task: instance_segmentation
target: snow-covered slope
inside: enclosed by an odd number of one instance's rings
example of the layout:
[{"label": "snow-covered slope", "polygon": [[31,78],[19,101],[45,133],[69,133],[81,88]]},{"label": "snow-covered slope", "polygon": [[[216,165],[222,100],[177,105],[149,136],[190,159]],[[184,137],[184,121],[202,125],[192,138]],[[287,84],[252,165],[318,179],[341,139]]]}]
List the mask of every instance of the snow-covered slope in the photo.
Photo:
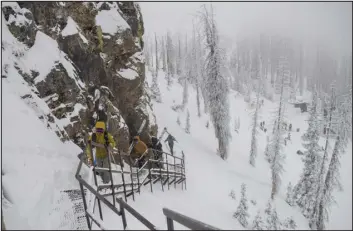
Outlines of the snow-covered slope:
[{"label": "snow-covered slope", "polygon": [[[251,138],[250,123],[250,110],[242,97],[232,90],[230,96],[231,114],[232,118],[231,123],[233,129],[235,118],[240,118],[240,125],[239,133],[232,131],[233,138],[230,147],[230,156],[228,160],[224,161],[216,155],[217,144],[211,123],[208,130],[205,126],[209,116],[202,114],[201,118],[197,118],[196,95],[194,89],[190,88],[189,97],[187,108],[190,112],[191,118],[191,133],[187,135],[184,131],[186,120],[186,111],[177,113],[170,108],[182,102],[182,87],[175,82],[168,91],[163,72],[159,72],[158,82],[161,91],[162,103],[154,102],[153,109],[156,115],[159,128],[167,127],[169,132],[175,136],[178,141],[176,145],[177,154],[184,150],[186,157],[187,191],[182,191],[181,186],[173,187],[163,193],[160,186],[154,187],[153,193],[150,192],[149,187],[145,187],[140,195],[136,196],[135,202],[128,202],[154,224],[163,229],[167,228],[166,221],[161,208],[166,207],[222,229],[245,229],[232,217],[240,201],[240,187],[242,183],[246,184],[250,218],[248,219],[249,229],[258,210],[263,215],[266,204],[270,198],[271,188],[271,178],[269,165],[264,158],[264,151],[266,143],[266,134],[260,130],[258,141],[258,155],[255,169],[249,163],[250,142]],[[291,207],[285,202],[286,190],[288,183],[297,184],[303,165],[301,159],[296,153],[297,149],[302,149],[301,136],[307,127],[307,113],[302,114],[299,109],[286,105],[286,120],[292,122],[294,131],[291,135],[291,139],[285,148],[286,158],[283,177],[283,182],[279,194],[274,202],[279,217],[282,222],[288,217],[293,217],[297,224],[297,229],[309,229],[307,221],[301,214],[299,208]],[[352,156],[350,144],[342,161],[342,179],[345,191],[336,193],[338,205],[333,207],[328,228],[333,229],[352,229],[352,214],[351,161]],[[277,105],[266,100],[261,110],[260,121],[265,121],[268,131],[272,131],[272,114]],[[121,220],[105,209],[105,220],[110,229],[120,227]],[[129,217],[128,222],[129,229],[146,229],[143,225],[133,218]],[[228,196],[232,188],[237,196],[235,201]],[[151,86],[152,78],[150,71],[145,78]],[[185,227],[175,223],[175,229],[185,229]],[[176,121],[179,115],[181,127]],[[163,145],[163,149],[168,151],[167,145]],[[249,201],[255,200],[256,206]],[[295,132],[298,127],[301,132]]]},{"label": "snow-covered slope", "polygon": [[55,133],[46,127],[38,118],[33,108],[25,103],[16,92],[18,85],[11,83],[11,79],[4,79],[2,88],[3,104],[3,118],[2,139],[3,143],[2,152],[2,188],[5,195],[12,204],[9,208],[4,208],[4,218],[8,229],[49,229],[56,228],[60,219],[57,213],[53,213],[53,209],[60,192],[65,189],[77,188],[77,184],[74,176],[77,165],[77,154],[81,151],[76,145],[70,142],[62,143]]}]

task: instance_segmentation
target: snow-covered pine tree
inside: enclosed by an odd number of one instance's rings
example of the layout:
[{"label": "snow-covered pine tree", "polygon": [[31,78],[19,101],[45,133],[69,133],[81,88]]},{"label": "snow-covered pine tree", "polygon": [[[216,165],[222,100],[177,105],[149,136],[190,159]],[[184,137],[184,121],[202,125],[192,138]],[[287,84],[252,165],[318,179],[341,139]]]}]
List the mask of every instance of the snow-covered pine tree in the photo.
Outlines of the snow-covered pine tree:
[{"label": "snow-covered pine tree", "polygon": [[182,110],[184,110],[186,105],[188,102],[188,82],[186,77],[184,77],[183,82],[183,91],[182,106]]},{"label": "snow-covered pine tree", "polygon": [[272,220],[272,204],[270,200],[269,200],[266,206],[266,208],[264,212],[265,212],[266,220],[266,229],[268,230],[272,230],[273,228],[271,218]]},{"label": "snow-covered pine tree", "polygon": [[167,82],[168,86],[170,86],[172,82],[171,78],[173,77],[175,73],[174,62],[174,48],[172,39],[168,31],[167,36],[167,42],[166,46],[167,52],[167,73],[166,78],[167,76]]},{"label": "snow-covered pine tree", "polygon": [[271,213],[271,217],[270,219],[272,228],[274,229],[272,230],[280,230],[281,228],[281,223],[278,217],[277,212],[275,207],[274,206]]},{"label": "snow-covered pine tree", "polygon": [[200,94],[199,92],[200,86],[199,82],[200,74],[199,59],[202,58],[198,56],[197,47],[196,36],[196,32],[195,27],[193,22],[193,32],[192,55],[192,62],[194,67],[192,67],[192,68],[194,75],[193,77],[194,79],[196,91],[196,97],[197,109],[197,113],[198,117],[201,117],[200,104]]},{"label": "snow-covered pine tree", "polygon": [[335,97],[334,88],[332,85],[331,89],[331,93],[329,109],[328,116],[329,114],[328,123],[328,124],[326,132],[326,138],[323,158],[320,165],[319,170],[317,177],[317,182],[318,186],[316,191],[315,194],[316,196],[313,207],[313,210],[309,217],[309,224],[310,228],[315,229],[319,229],[323,227],[324,227],[324,220],[325,218],[321,208],[323,207],[322,203],[324,203],[324,191],[326,186],[325,183],[325,179],[326,167],[328,159],[329,144],[330,130],[331,132],[333,114],[335,109]]},{"label": "snow-covered pine tree", "polygon": [[344,118],[345,117],[346,109],[341,107],[344,105],[340,105],[339,107],[335,106],[338,111],[339,109],[339,117],[338,121],[339,125],[335,143],[333,151],[324,182],[323,197],[320,203],[319,208],[319,217],[322,217],[317,225],[317,229],[321,230],[325,229],[325,221],[328,221],[329,217],[329,210],[332,204],[336,203],[333,194],[334,190],[340,191],[343,189],[342,185],[340,181],[340,157],[344,152],[346,148],[348,141],[348,133],[347,124]]},{"label": "snow-covered pine tree", "polygon": [[190,114],[188,109],[187,111],[187,115],[186,120],[185,131],[188,135],[190,132]]},{"label": "snow-covered pine tree", "polygon": [[291,182],[290,181],[287,187],[286,202],[291,206],[295,205],[294,204],[293,195],[293,190]]},{"label": "snow-covered pine tree", "polygon": [[264,154],[265,154],[265,158],[270,164],[271,162],[271,154],[270,147],[271,149],[271,144],[268,140],[267,142]]},{"label": "snow-covered pine tree", "polygon": [[152,93],[151,97],[157,102],[160,103],[162,102],[161,97],[160,90],[158,84],[158,72],[156,71],[152,71],[152,84],[151,89]]},{"label": "snow-covered pine tree", "polygon": [[295,221],[294,221],[293,217],[287,217],[284,222],[283,227],[284,230],[296,230],[297,226]]},{"label": "snow-covered pine tree", "polygon": [[161,54],[162,64],[162,68],[163,72],[166,72],[167,68],[166,59],[166,53],[165,40],[163,35],[161,38]]},{"label": "snow-covered pine tree", "polygon": [[149,39],[146,35],[145,42],[144,51],[146,63],[147,67],[150,68],[150,48]]},{"label": "snow-covered pine tree", "polygon": [[181,55],[181,47],[180,34],[178,37],[178,54],[176,60],[176,72],[179,77],[181,74],[181,61],[182,63],[181,58],[182,60]]},{"label": "snow-covered pine tree", "polygon": [[283,146],[283,134],[282,125],[284,110],[284,97],[283,95],[286,81],[288,78],[288,66],[287,57],[282,53],[279,71],[281,79],[280,96],[279,104],[276,121],[277,121],[271,145],[271,152],[273,152],[272,156],[270,157],[271,161],[272,188],[271,193],[271,198],[274,199],[274,197],[277,193],[281,184],[281,180],[280,177],[283,171],[283,163],[284,159]]},{"label": "snow-covered pine tree", "polygon": [[181,125],[180,119],[178,115],[177,120],[178,121],[176,121],[179,126]]},{"label": "snow-covered pine tree", "polygon": [[260,215],[260,211],[258,211],[256,216],[255,217],[253,221],[252,228],[252,230],[264,230],[264,224],[262,219]]},{"label": "snow-covered pine tree", "polygon": [[158,74],[159,66],[159,62],[158,49],[158,45],[156,33],[155,34],[155,69]]},{"label": "snow-covered pine tree", "polygon": [[211,12],[209,12],[205,6],[202,14],[202,18],[204,26],[204,34],[206,37],[206,43],[208,51],[206,62],[206,84],[205,82],[206,97],[209,107],[211,120],[214,126],[215,131],[215,135],[218,140],[218,152],[222,159],[227,159],[228,155],[228,147],[231,136],[229,125],[230,116],[229,113],[229,104],[228,99],[229,87],[226,78],[222,75],[221,70],[222,61],[221,55],[221,51],[218,44],[218,35],[211,4]]},{"label": "snow-covered pine tree", "polygon": [[314,89],[312,99],[311,106],[309,111],[310,115],[308,123],[309,125],[307,131],[303,134],[302,138],[303,142],[303,147],[306,149],[304,159],[304,168],[299,181],[295,186],[293,190],[293,197],[294,199],[302,210],[304,216],[309,216],[313,209],[314,202],[316,197],[315,193],[317,189],[317,174],[321,160],[320,153],[321,149],[318,143],[320,136],[319,126],[318,101],[318,95],[316,90]]},{"label": "snow-covered pine tree", "polygon": [[262,83],[262,81],[260,81],[261,77],[258,80],[258,84],[256,98],[255,110],[253,115],[252,128],[251,148],[250,151],[250,158],[249,163],[253,166],[255,166],[255,159],[257,155],[257,135],[258,131],[257,128],[258,120],[258,116],[260,104],[260,91]]},{"label": "snow-covered pine tree", "polygon": [[233,200],[236,200],[236,197],[234,189],[233,191],[232,189],[229,195]]},{"label": "snow-covered pine tree", "polygon": [[247,227],[248,223],[247,219],[248,219],[249,216],[248,211],[248,204],[246,196],[246,185],[243,183],[242,182],[241,189],[241,197],[240,202],[235,213],[233,215],[234,219],[235,217],[243,227]]}]

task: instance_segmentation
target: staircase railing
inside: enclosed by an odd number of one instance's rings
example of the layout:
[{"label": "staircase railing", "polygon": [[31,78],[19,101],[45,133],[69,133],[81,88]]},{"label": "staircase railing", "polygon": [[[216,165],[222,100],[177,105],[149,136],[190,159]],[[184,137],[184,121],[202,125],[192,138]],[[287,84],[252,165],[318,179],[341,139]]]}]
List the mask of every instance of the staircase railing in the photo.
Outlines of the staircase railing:
[{"label": "staircase railing", "polygon": [[175,221],[183,225],[192,230],[221,230],[212,226],[199,221],[179,213],[166,208],[163,208],[163,214],[166,216],[167,220],[167,226],[168,230],[174,230],[174,221]]},{"label": "staircase railing", "polygon": [[[182,151],[182,157],[174,156],[168,153],[157,150],[151,149],[154,154],[159,153],[160,159],[156,160],[154,156],[147,159],[145,164],[134,172],[130,164],[130,171],[124,171],[122,161],[121,153],[118,153],[121,169],[112,169],[111,164],[113,160],[115,166],[117,166],[111,149],[104,146],[104,145],[93,142],[91,142],[92,146],[103,148],[105,148],[108,153],[109,168],[93,167],[89,174],[93,174],[95,187],[84,180],[79,173],[80,173],[85,155],[82,155],[76,173],[75,178],[79,181],[88,228],[91,230],[93,222],[99,227],[104,230],[106,227],[103,221],[103,216],[101,202],[113,211],[117,215],[122,216],[122,219],[124,230],[127,226],[125,213],[125,209],[130,213],[148,228],[152,230],[156,230],[155,226],[130,206],[126,202],[128,197],[132,195],[134,201],[134,193],[136,189],[140,193],[141,186],[150,183],[151,188],[151,192],[153,192],[153,185],[160,180],[162,188],[164,192],[164,186],[167,182],[169,187],[173,182],[175,188],[177,184],[182,183],[182,187],[186,189],[185,160],[184,154]],[[104,185],[98,185],[97,176],[96,172],[108,172],[110,175],[110,184]],[[93,206],[88,206],[84,192],[84,187],[88,189],[88,200],[92,197],[89,193],[94,195]],[[113,173],[120,173],[122,178],[122,184],[114,184],[113,179]],[[140,172],[146,170],[148,167],[148,175],[140,183]],[[99,192],[102,188],[110,188],[112,192],[104,195]],[[96,201],[98,202],[99,218],[95,216],[94,212]],[[120,198],[114,198],[118,194],[124,192],[125,201]],[[127,183],[124,176],[126,173],[130,175],[131,182]],[[107,196],[113,196],[113,204],[105,198]],[[120,206],[120,211],[115,207],[115,202],[118,202]],[[115,191],[115,188],[118,188],[123,186],[123,191]],[[132,189],[127,193],[126,187],[130,185]],[[137,184],[133,179],[133,175],[137,175]],[[159,168],[152,168],[157,162]],[[168,163],[168,158],[172,158],[172,163]],[[163,177],[166,176],[166,180],[163,183]],[[174,178],[170,183],[169,178]],[[172,167],[173,171],[168,169]],[[164,169],[162,171],[162,165]]]}]

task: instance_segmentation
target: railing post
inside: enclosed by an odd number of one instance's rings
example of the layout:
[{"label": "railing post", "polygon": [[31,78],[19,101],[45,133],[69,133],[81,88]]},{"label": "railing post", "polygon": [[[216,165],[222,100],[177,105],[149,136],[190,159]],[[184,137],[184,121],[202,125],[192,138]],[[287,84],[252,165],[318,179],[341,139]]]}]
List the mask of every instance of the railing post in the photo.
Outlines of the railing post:
[{"label": "railing post", "polygon": [[139,170],[141,169],[137,168],[136,174],[137,176],[137,180],[138,188],[137,186],[138,192],[140,195],[140,185],[139,174]]},{"label": "railing post", "polygon": [[127,197],[126,193],[125,180],[124,175],[123,162],[120,151],[118,152],[120,153],[118,153],[120,161],[121,173],[123,185],[124,196],[126,203],[127,201]]},{"label": "railing post", "polygon": [[89,218],[86,212],[87,210],[87,205],[85,196],[84,191],[84,189],[82,183],[80,183],[80,188],[82,196],[83,202],[85,213],[87,223],[89,231],[90,229],[91,231],[91,225],[89,221]]},{"label": "railing post", "polygon": [[113,154],[111,153],[110,152],[109,147],[106,147],[106,151],[108,156],[109,167],[109,171],[111,180],[111,187],[113,199],[113,204],[115,208],[115,191],[113,181],[113,177],[111,169],[111,156],[109,156]]},{"label": "railing post", "polygon": [[127,224],[125,212],[124,208],[122,204],[120,204],[120,212],[122,217],[122,221],[124,230],[126,230]]},{"label": "railing post", "polygon": [[131,167],[132,163],[130,166],[130,172],[131,186],[131,190],[133,191],[131,191],[133,199],[133,201],[135,201],[134,197],[133,182],[132,169],[132,165]]},{"label": "railing post", "polygon": [[172,219],[168,217],[166,217],[167,221],[167,226],[168,230],[174,230],[174,224]]},{"label": "railing post", "polygon": [[[96,169],[95,165],[93,168],[93,172],[95,184],[97,189],[97,193],[99,193],[99,190],[97,180],[96,172],[95,167]],[[99,200],[96,196],[95,201],[97,200],[98,202],[99,211],[101,220],[103,220],[103,218],[101,206],[100,200]]]},{"label": "railing post", "polygon": [[174,182],[174,188],[176,188],[176,158],[174,157],[173,156],[174,160],[174,177],[175,175]]},{"label": "railing post", "polygon": [[167,172],[167,179],[168,191],[170,189],[169,182],[169,168],[168,159],[168,155],[164,153],[161,154],[165,154],[166,158]]},{"label": "railing post", "polygon": [[151,161],[148,160],[149,166],[149,170],[150,184],[151,192],[153,193],[152,185],[152,181],[151,168],[152,166]]},{"label": "railing post", "polygon": [[163,160],[162,162],[163,157],[163,153],[162,152],[161,158],[159,160],[159,164],[160,174],[160,178],[162,189],[163,193],[164,191],[163,183],[162,176],[162,167],[161,167]]},{"label": "railing post", "polygon": [[185,190],[187,190],[186,185],[186,179],[185,164],[185,156],[183,150],[182,152],[182,158],[183,166],[184,178],[184,182]]}]

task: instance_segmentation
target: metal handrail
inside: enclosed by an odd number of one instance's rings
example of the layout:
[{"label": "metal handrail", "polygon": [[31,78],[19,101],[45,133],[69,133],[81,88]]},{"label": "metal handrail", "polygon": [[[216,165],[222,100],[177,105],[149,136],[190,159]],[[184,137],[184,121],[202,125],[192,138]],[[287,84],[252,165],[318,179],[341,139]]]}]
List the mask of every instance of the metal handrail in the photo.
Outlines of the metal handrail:
[{"label": "metal handrail", "polygon": [[[115,198],[113,204],[104,197],[107,196],[99,193],[99,188],[112,188],[112,193],[107,195],[112,195],[115,197],[114,189],[122,184],[115,184],[114,186],[112,173],[119,173],[123,176],[125,174],[130,174],[130,176],[135,175],[139,176],[139,172],[148,166],[149,173],[143,181],[137,183],[137,188],[133,187],[136,185],[132,178],[130,184],[133,198],[135,189],[139,190],[140,187],[145,184],[145,180],[150,176],[151,192],[152,190],[152,175],[159,175],[162,187],[163,190],[162,176],[167,175],[167,179],[169,182],[169,175],[174,175],[174,180],[167,185],[169,190],[169,184],[174,183],[175,186],[177,182],[181,182],[184,180],[186,189],[184,158],[184,152],[182,158],[157,150],[151,149],[155,151],[166,155],[166,162],[162,161],[163,157],[158,161],[148,158],[143,166],[135,172],[132,171],[132,167],[130,164],[130,172],[121,170],[113,170],[111,167],[111,159],[113,159],[115,164],[114,156],[109,156],[109,168],[104,168],[94,167],[93,170],[96,184],[96,188],[93,187],[82,178],[80,174],[83,162],[84,156],[83,154],[81,158],[76,172],[75,177],[79,182],[83,200],[85,214],[87,221],[88,228],[91,230],[93,222],[103,229],[107,228],[103,225],[103,220],[100,202],[102,202],[116,214],[123,217],[122,218],[124,229],[126,229],[127,225],[125,213],[125,209],[148,228],[152,230],[158,230],[155,226],[120,198]],[[84,187],[86,187],[90,193],[92,193],[95,197],[94,201],[98,200],[100,219],[93,214],[89,209],[87,205],[86,198],[84,194]],[[111,182],[109,185],[98,185],[95,172],[110,172]],[[167,165],[167,171],[161,169],[161,165],[158,170],[151,168],[153,162],[159,162]],[[91,142],[92,145],[98,147],[107,148],[108,155],[110,155],[112,150],[103,145]],[[173,171],[169,171],[168,166],[169,165],[180,168],[180,172]],[[168,164],[168,155],[173,157],[174,161],[174,164]],[[126,191],[125,186],[126,184],[123,177],[123,182],[125,198],[126,201]],[[115,202],[118,202],[120,206],[120,212],[115,206]],[[176,159],[180,159],[180,164],[175,163]],[[177,177],[181,179],[176,180]],[[163,209],[164,214],[166,214]],[[119,193],[120,191],[115,192]]]},{"label": "metal handrail", "polygon": [[163,213],[166,217],[167,218],[167,222],[168,230],[174,230],[174,225],[173,221],[175,221],[193,230],[220,230],[220,229],[207,224],[189,217],[179,213],[171,210],[167,208],[163,208]]}]

